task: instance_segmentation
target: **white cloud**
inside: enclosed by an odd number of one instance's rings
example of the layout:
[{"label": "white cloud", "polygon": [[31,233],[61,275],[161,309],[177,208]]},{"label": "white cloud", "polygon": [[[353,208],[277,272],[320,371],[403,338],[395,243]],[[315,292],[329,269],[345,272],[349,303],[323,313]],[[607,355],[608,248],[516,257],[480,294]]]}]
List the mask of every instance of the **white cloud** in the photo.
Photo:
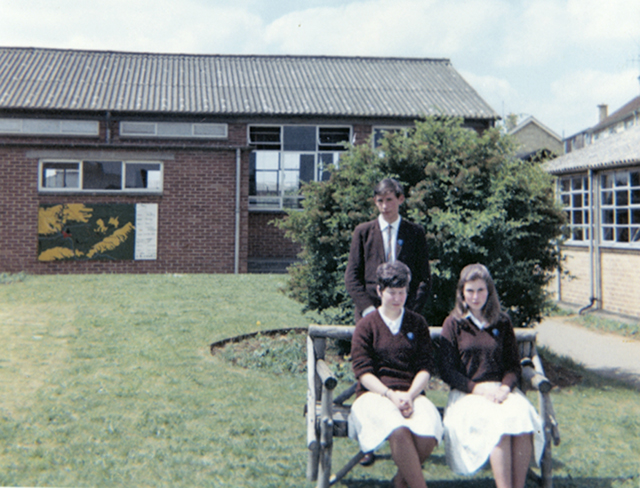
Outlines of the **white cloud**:
[{"label": "white cloud", "polygon": [[371,0],[327,8],[316,8],[292,12],[272,22],[266,29],[266,39],[277,51],[293,53],[438,57],[448,57],[466,49],[473,49],[483,39],[491,35],[486,28],[490,16],[502,10],[500,1],[494,0],[453,0],[446,2],[435,0]]},{"label": "white cloud", "polygon": [[506,79],[488,75],[478,75],[462,70],[461,75],[502,118],[511,113],[517,113],[517,108],[521,102],[516,89]]}]

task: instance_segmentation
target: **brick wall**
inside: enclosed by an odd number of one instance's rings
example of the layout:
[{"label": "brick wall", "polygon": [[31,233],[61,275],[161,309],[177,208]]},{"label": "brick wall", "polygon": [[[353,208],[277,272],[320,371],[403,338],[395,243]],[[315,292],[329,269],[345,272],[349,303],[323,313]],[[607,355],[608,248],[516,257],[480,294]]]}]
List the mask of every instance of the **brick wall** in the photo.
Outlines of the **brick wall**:
[{"label": "brick wall", "polygon": [[[63,195],[39,194],[37,189],[38,175],[38,157],[27,157],[30,148],[4,148],[0,152],[0,272],[17,272],[24,271],[35,274],[60,273],[145,273],[168,272],[195,273],[230,273],[234,271],[235,203],[236,152],[232,149],[222,150],[207,150],[173,151],[173,158],[164,159],[164,190],[161,196],[94,195],[90,194]],[[40,203],[158,203],[157,261],[85,261],[37,262],[37,228],[38,208]],[[241,191],[240,272],[247,272],[248,224],[247,202],[248,184],[245,177]],[[149,152],[139,148],[126,150],[128,160],[133,152],[143,159]],[[248,153],[244,152],[242,159],[242,173],[248,175]]]},{"label": "brick wall", "polygon": [[[639,251],[609,249],[603,248],[600,255],[600,263],[602,303],[598,304],[605,311],[629,316],[640,317],[640,302],[638,298],[640,291],[640,276],[637,271],[640,267],[640,255]],[[561,282],[560,301],[580,306],[589,305],[592,293],[590,285],[589,252],[588,248],[565,248],[562,253],[566,258],[563,266],[569,273],[569,277],[563,276]]]},{"label": "brick wall", "polygon": [[286,214],[278,212],[249,212],[249,248],[248,255],[249,259],[294,259],[300,251],[300,247],[284,236],[284,232],[271,223],[272,221],[284,218]]},{"label": "brick wall", "polygon": [[603,250],[601,258],[602,288],[602,305],[604,310],[615,313],[632,316],[640,317],[640,276],[637,272],[640,268],[640,253],[631,251]]},{"label": "brick wall", "polygon": [[564,248],[563,253],[565,260],[563,263],[563,270],[568,271],[569,275],[563,273],[561,283],[560,300],[564,302],[581,306],[587,306],[590,302],[591,293],[589,271],[589,250],[586,248]]}]

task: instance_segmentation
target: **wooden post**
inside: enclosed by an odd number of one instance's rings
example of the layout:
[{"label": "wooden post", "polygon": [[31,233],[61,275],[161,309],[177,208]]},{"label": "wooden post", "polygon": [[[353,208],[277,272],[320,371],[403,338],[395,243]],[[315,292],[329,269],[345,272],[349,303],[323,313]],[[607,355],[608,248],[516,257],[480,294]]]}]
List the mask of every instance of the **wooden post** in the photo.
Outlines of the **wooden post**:
[{"label": "wooden post", "polygon": [[319,455],[320,445],[317,437],[316,422],[316,393],[315,350],[312,337],[307,336],[307,379],[308,383],[307,394],[307,445],[309,450],[308,454],[307,473],[307,479],[313,481],[317,480],[318,474]]},{"label": "wooden post", "polygon": [[333,440],[332,395],[332,389],[323,384],[322,393],[321,413],[320,426],[320,463],[317,488],[329,488],[330,484],[331,470],[332,465],[331,461]]}]

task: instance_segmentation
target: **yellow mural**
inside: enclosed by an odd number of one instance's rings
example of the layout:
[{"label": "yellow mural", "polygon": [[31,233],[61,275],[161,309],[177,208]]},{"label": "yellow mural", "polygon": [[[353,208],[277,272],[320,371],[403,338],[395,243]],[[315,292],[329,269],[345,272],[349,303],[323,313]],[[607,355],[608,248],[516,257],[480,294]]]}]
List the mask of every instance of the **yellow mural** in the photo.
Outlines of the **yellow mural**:
[{"label": "yellow mural", "polygon": [[87,257],[92,258],[98,253],[114,250],[117,247],[122,243],[126,241],[129,235],[135,228],[132,223],[128,223],[121,228],[116,230],[112,234],[93,246],[87,254]]},{"label": "yellow mural", "polygon": [[39,209],[38,226],[39,241],[38,260],[43,261],[90,259],[133,259],[135,228],[135,206],[131,204],[97,204],[89,205],[72,203],[56,205],[41,205]]}]

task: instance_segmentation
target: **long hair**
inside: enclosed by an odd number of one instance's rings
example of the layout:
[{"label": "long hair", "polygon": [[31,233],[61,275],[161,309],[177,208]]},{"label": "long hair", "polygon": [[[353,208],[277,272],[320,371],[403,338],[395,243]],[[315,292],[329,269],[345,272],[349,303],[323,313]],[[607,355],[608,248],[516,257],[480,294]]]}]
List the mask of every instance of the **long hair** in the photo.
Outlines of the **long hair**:
[{"label": "long hair", "polygon": [[460,278],[456,290],[456,302],[455,307],[452,313],[457,318],[464,318],[470,310],[464,300],[464,287],[466,283],[479,279],[484,281],[488,290],[487,301],[483,307],[482,311],[489,325],[496,322],[501,312],[501,306],[495,285],[490,273],[484,265],[478,263],[465,266],[460,274]]}]

